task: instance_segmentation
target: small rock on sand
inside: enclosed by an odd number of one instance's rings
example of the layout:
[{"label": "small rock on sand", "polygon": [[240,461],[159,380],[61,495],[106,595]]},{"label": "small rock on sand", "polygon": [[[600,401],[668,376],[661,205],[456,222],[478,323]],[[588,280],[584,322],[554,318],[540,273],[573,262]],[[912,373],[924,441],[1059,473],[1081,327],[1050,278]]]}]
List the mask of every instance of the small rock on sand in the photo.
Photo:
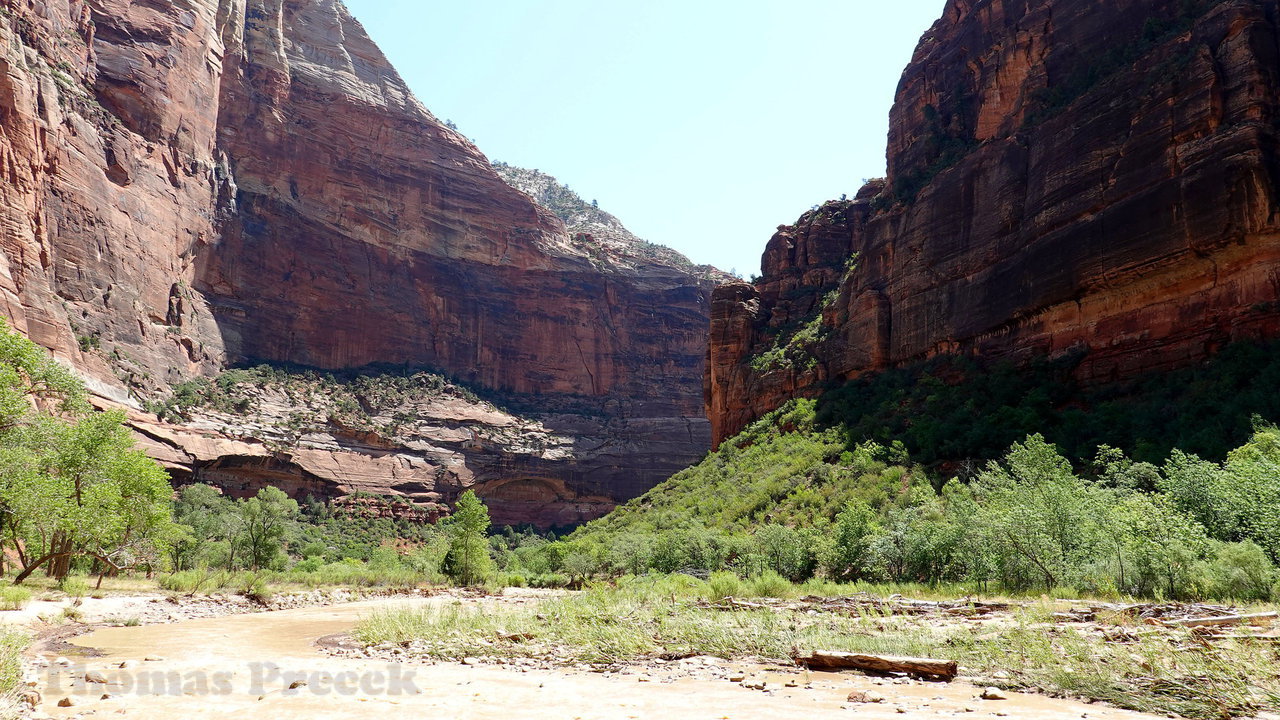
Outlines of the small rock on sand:
[{"label": "small rock on sand", "polygon": [[75,700],[70,697],[65,697],[58,701],[57,706],[60,707],[72,707],[76,705]]},{"label": "small rock on sand", "polygon": [[91,670],[84,673],[84,680],[88,683],[105,684],[109,681],[100,671]]},{"label": "small rock on sand", "polygon": [[994,687],[986,687],[979,697],[985,700],[1004,700],[1008,698],[1002,691]]},{"label": "small rock on sand", "polygon": [[848,695],[847,699],[849,702],[862,703],[880,703],[884,701],[884,697],[878,693],[870,691],[859,691],[855,690]]}]

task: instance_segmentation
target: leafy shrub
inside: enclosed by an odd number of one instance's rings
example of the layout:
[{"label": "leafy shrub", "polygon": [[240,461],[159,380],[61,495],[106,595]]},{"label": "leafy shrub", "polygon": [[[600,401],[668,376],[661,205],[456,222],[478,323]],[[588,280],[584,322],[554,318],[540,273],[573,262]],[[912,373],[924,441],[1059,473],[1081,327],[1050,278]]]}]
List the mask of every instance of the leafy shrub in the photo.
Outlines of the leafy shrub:
[{"label": "leafy shrub", "polygon": [[1275,568],[1261,548],[1250,541],[1238,543],[1215,543],[1212,556],[1198,567],[1198,574],[1204,585],[1205,596],[1217,599],[1241,601],[1266,600],[1270,598],[1276,578]]},{"label": "leafy shrub", "polygon": [[29,603],[32,598],[32,593],[29,589],[18,586],[4,586],[0,588],[0,609],[14,611],[23,609]]},{"label": "leafy shrub", "polygon": [[772,570],[767,570],[759,575],[747,579],[746,584],[749,591],[749,596],[756,597],[787,598],[795,595],[795,586],[787,579]]},{"label": "leafy shrub", "polygon": [[562,565],[562,572],[571,578],[571,584],[578,587],[601,569],[603,565],[592,553],[581,550],[575,550],[566,556]]},{"label": "leafy shrub", "polygon": [[243,573],[237,579],[236,587],[238,592],[248,598],[263,605],[268,604],[274,596],[268,587],[268,575],[261,573]]},{"label": "leafy shrub", "polygon": [[792,581],[804,579],[810,576],[814,568],[815,560],[812,544],[806,534],[789,527],[777,524],[767,524],[757,530],[754,536],[753,555],[760,566],[753,571],[771,571]]},{"label": "leafy shrub", "polygon": [[76,599],[81,599],[90,593],[90,587],[87,581],[83,578],[75,576],[68,576],[61,579],[58,584],[58,588],[67,595]]},{"label": "leafy shrub", "polygon": [[564,588],[569,585],[570,580],[567,576],[556,573],[545,573],[532,576],[528,578],[529,586],[536,588]]},{"label": "leafy shrub", "polygon": [[324,563],[323,557],[319,556],[311,556],[296,563],[293,568],[294,572],[313,573],[320,569]]},{"label": "leafy shrub", "polygon": [[722,571],[713,573],[708,577],[707,584],[706,599],[713,602],[720,602],[728,598],[744,597],[746,586],[736,573]]},{"label": "leafy shrub", "polygon": [[207,571],[182,571],[159,577],[158,582],[161,588],[173,592],[192,593],[199,590],[208,577]]}]

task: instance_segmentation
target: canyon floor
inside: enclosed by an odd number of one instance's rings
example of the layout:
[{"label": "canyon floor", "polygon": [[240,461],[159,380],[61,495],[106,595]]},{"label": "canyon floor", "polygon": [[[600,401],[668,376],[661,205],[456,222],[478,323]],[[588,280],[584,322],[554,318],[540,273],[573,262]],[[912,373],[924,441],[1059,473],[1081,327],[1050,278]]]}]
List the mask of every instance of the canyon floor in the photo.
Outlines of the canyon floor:
[{"label": "canyon floor", "polygon": [[[155,624],[95,628],[86,634],[47,632],[33,648],[29,659],[42,700],[34,715],[61,718],[95,717],[178,718],[267,717],[282,719],[418,717],[483,718],[696,718],[700,719],[849,717],[978,718],[1155,718],[1098,705],[1009,692],[1000,700],[981,700],[983,688],[963,682],[941,683],[843,673],[806,672],[795,668],[700,658],[638,664],[600,673],[584,668],[551,668],[511,662],[502,664],[397,662],[359,652],[333,653],[360,619],[381,608],[430,604],[527,603],[539,601],[528,594],[492,599],[446,595],[384,598],[265,612],[189,617],[181,608]],[[862,692],[879,702],[850,702],[849,695]],[[134,604],[165,605],[143,597]],[[217,614],[205,607],[194,614]]]}]

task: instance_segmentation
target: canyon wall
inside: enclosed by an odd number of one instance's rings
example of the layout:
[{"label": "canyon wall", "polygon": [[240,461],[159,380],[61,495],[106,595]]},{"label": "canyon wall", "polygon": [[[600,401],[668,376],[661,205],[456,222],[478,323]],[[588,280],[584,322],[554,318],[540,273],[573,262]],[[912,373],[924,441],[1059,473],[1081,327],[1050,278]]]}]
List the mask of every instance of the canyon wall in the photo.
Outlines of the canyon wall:
[{"label": "canyon wall", "polygon": [[1271,0],[948,0],[942,17],[922,38],[901,80],[890,119],[887,179],[870,182],[854,199],[829,202],[776,233],[764,254],[762,280],[723,286],[714,293],[706,398],[716,443],[791,397],[818,394],[827,384],[947,352],[1023,360],[1038,356],[1084,355],[1077,371],[1084,382],[1103,382],[1195,362],[1231,340],[1280,336],[1280,221],[1277,217],[1277,123],[1280,106],[1280,11]]},{"label": "canyon wall", "polygon": [[[363,29],[337,0],[0,0],[0,304],[14,326],[81,371],[103,403],[138,407],[188,378],[215,375],[231,365],[265,362],[331,369],[397,364],[437,368],[461,382],[524,399],[556,416],[563,431],[615,449],[579,466],[571,456],[541,472],[559,493],[543,497],[547,517],[517,513],[512,520],[576,522],[648,487],[702,455],[710,441],[700,396],[711,282],[679,263],[622,244],[601,249],[501,179],[468,139],[441,124],[418,102]],[[366,463],[361,489],[393,492],[396,481],[377,464],[427,462],[403,447],[352,450],[347,465]],[[522,478],[497,448],[480,471],[461,476],[481,493]],[[276,452],[272,473],[219,474],[222,484],[252,486],[309,472]],[[263,447],[251,432],[221,427],[218,436]],[[185,428],[171,433],[175,444],[213,431]],[[205,479],[206,461],[186,465],[192,479]],[[563,513],[580,496],[590,499],[588,511]]]}]

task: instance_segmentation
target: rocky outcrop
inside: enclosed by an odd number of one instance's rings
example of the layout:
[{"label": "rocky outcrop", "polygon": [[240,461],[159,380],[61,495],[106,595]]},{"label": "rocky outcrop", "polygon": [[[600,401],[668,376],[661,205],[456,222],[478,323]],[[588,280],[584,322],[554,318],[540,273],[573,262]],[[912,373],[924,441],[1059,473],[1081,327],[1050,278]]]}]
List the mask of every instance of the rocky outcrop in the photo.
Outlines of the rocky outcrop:
[{"label": "rocky outcrop", "polygon": [[630,231],[617,217],[601,209],[597,201],[588,202],[566,185],[544,172],[519,167],[496,161],[493,168],[509,185],[525,193],[551,212],[564,223],[566,230],[574,240],[609,256],[611,264],[626,263],[645,265],[657,264],[683,268],[690,273],[717,283],[731,281],[733,276],[708,265],[695,265],[679,253],[669,248],[643,240]]},{"label": "rocky outcrop", "polygon": [[[478,399],[437,392],[420,393],[366,410],[342,401],[345,387],[292,385],[238,386],[236,408],[191,407],[181,423],[128,409],[130,423],[138,432],[141,446],[167,468],[176,483],[210,482],[234,497],[250,496],[266,485],[277,486],[298,499],[313,498],[348,507],[391,512],[397,517],[434,521],[445,514],[463,491],[472,488],[490,505],[491,518],[499,525],[530,525],[560,528],[579,524],[608,512],[621,496],[640,493],[677,471],[678,455],[705,430],[702,420],[689,419],[674,432],[668,419],[620,419],[581,413],[544,413],[535,421]],[[367,499],[371,495],[398,497],[404,504]]]},{"label": "rocky outcrop", "polygon": [[791,396],[819,393],[823,384],[947,352],[1016,359],[1081,353],[1080,380],[1102,382],[1194,362],[1231,340],[1280,334],[1280,235],[1276,119],[1280,110],[1280,13],[1275,2],[1255,0],[949,0],[942,18],[924,35],[902,79],[890,120],[887,180],[872,183],[853,201],[830,203],[775,235],[764,256],[763,281],[725,286],[714,294],[707,400],[717,442]]},{"label": "rocky outcrop", "polygon": [[[605,420],[599,442],[620,447],[612,474],[594,481],[585,502],[603,506],[660,479],[643,473],[634,480],[623,468],[676,466],[698,458],[709,441],[699,396],[710,283],[680,264],[610,251],[567,232],[558,218],[502,181],[471,142],[441,124],[419,103],[361,27],[337,0],[0,0],[0,251],[0,303],[18,328],[81,370],[104,400],[136,406],[183,380],[252,360],[337,369],[379,364],[430,366],[480,387],[584,407]],[[375,456],[351,451],[313,482],[393,491],[400,477]],[[189,455],[218,465],[222,484],[285,480],[243,448],[211,448],[193,439]],[[577,500],[573,473],[593,475],[568,462],[546,474],[569,504]],[[651,450],[630,431],[635,427],[680,439]],[[172,446],[183,448],[191,434],[174,430]],[[512,466],[506,479],[521,482],[523,468]]]}]

